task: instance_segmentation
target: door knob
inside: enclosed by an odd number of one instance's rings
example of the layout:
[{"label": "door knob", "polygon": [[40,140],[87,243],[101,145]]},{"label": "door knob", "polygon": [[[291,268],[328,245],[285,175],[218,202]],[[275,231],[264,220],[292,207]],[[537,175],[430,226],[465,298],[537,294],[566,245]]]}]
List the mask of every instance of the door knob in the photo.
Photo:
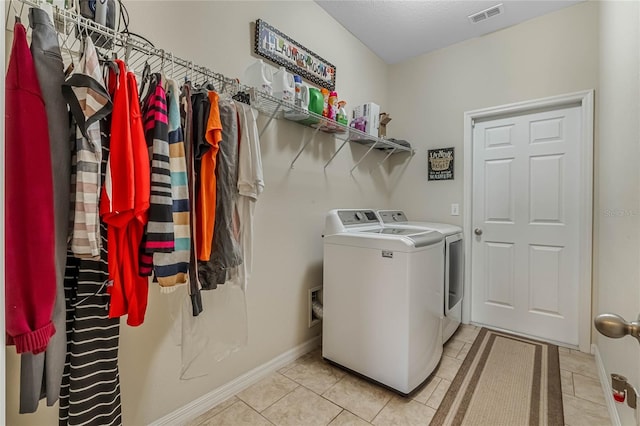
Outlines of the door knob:
[{"label": "door knob", "polygon": [[596,329],[602,334],[611,338],[619,338],[630,335],[636,338],[640,342],[640,321],[628,322],[623,318],[618,315],[609,313],[597,315],[594,321]]},{"label": "door knob", "polygon": [[480,236],[484,233],[483,232],[482,229],[478,228],[477,227],[474,231],[475,235]]}]

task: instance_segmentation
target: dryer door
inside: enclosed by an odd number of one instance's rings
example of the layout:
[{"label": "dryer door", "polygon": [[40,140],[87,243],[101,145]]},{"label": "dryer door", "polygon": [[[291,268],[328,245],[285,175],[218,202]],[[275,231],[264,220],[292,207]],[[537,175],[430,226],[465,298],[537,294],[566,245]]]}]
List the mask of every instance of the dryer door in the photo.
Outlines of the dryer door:
[{"label": "dryer door", "polygon": [[[462,300],[463,296],[464,268],[464,250],[462,234],[457,234],[446,237],[445,250],[445,316],[450,316],[452,312]],[[460,314],[457,308],[455,315],[457,318]]]}]

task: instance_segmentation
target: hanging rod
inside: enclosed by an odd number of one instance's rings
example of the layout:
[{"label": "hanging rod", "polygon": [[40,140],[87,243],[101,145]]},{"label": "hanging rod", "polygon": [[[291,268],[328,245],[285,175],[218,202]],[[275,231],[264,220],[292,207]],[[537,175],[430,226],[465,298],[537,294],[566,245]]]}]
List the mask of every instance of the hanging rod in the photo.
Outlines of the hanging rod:
[{"label": "hanging rod", "polygon": [[[170,52],[161,49],[127,34],[123,33],[99,24],[92,20],[84,17],[75,10],[61,8],[56,5],[51,5],[55,27],[58,34],[65,37],[61,46],[62,50],[67,50],[73,53],[70,49],[62,46],[63,44],[68,45],[67,40],[73,36],[78,40],[83,35],[91,35],[98,50],[102,52],[111,52],[113,56],[123,59],[132,70],[141,65],[148,64],[153,72],[157,72],[166,68],[173,72],[172,78],[184,78],[205,81],[214,80],[223,86],[218,90],[222,93],[227,86],[236,90],[248,90],[237,81],[193,62],[179,57]],[[47,0],[11,0],[11,4],[18,3],[31,7],[41,8]],[[104,47],[100,44],[110,42],[111,47]],[[10,5],[7,9],[7,15],[11,14],[12,8]]]}]

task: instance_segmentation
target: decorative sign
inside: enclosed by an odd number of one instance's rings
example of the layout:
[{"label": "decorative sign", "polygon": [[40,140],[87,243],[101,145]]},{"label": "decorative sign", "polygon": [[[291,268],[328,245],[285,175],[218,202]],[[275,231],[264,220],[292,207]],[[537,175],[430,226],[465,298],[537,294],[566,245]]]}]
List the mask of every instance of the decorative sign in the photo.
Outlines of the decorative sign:
[{"label": "decorative sign", "polygon": [[454,147],[449,148],[445,148],[432,150],[428,150],[428,180],[454,180]]},{"label": "decorative sign", "polygon": [[314,83],[330,90],[335,90],[336,69],[334,65],[299,44],[292,39],[271,26],[262,20],[256,20],[255,35],[255,53],[268,59],[284,67],[292,73],[297,74]]}]

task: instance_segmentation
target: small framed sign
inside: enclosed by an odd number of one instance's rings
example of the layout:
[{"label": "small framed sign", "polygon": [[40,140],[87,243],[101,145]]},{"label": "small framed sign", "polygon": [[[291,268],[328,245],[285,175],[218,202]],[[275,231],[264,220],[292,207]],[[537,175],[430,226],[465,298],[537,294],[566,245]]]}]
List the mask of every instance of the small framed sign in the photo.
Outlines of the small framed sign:
[{"label": "small framed sign", "polygon": [[445,148],[430,150],[428,150],[428,181],[437,180],[454,180],[454,147],[449,148]]},{"label": "small framed sign", "polygon": [[335,90],[336,67],[289,37],[260,19],[257,19],[255,27],[255,53],[268,59],[279,65],[284,66],[287,70],[329,90]]}]

